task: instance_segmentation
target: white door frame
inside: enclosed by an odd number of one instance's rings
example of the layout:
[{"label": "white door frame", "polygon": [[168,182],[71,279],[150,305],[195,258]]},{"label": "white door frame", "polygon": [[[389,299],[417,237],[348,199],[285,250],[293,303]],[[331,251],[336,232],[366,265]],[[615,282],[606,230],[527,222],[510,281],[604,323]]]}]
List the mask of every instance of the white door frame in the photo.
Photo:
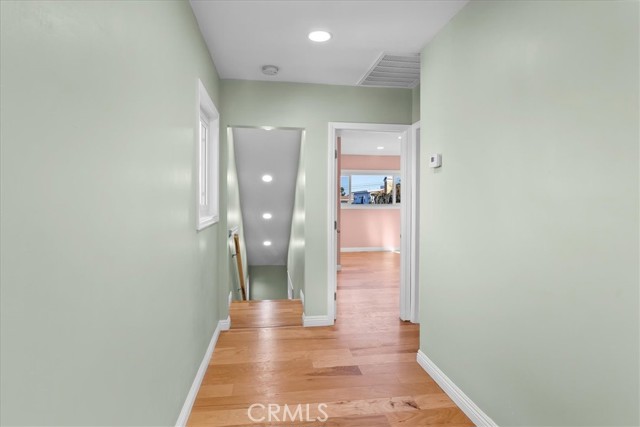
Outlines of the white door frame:
[{"label": "white door frame", "polygon": [[409,150],[409,163],[411,168],[409,172],[411,187],[411,200],[410,231],[411,235],[410,252],[410,291],[411,295],[410,308],[410,319],[412,323],[419,323],[419,221],[420,205],[419,201],[420,179],[420,120],[411,126]]},{"label": "white door frame", "polygon": [[401,209],[401,266],[400,289],[400,319],[405,320],[417,321],[413,308],[417,306],[417,279],[413,283],[412,276],[412,267],[416,259],[413,255],[413,249],[417,243],[417,237],[414,232],[412,218],[413,211],[411,204],[413,197],[413,187],[417,184],[414,180],[417,174],[411,173],[412,165],[416,163],[414,138],[411,125],[389,124],[353,123],[329,122],[327,161],[328,162],[327,199],[327,236],[328,240],[327,261],[327,303],[329,320],[334,321],[336,317],[335,297],[337,289],[337,234],[335,230],[337,206],[336,136],[339,130],[352,130],[386,132],[402,132],[401,151],[401,164],[402,194],[410,196],[402,198]]}]

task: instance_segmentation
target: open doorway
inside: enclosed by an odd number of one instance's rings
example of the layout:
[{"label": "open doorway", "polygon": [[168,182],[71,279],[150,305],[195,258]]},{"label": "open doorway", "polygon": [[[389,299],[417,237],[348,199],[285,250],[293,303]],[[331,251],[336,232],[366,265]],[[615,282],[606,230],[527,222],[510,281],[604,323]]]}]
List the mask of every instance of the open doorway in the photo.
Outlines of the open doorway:
[{"label": "open doorway", "polygon": [[[385,316],[408,321],[417,321],[417,287],[412,283],[416,277],[412,274],[416,269],[414,252],[417,242],[412,220],[417,168],[415,162],[414,133],[411,126],[401,125],[330,123],[329,127],[331,155],[329,161],[329,204],[330,232],[329,259],[336,261],[330,265],[329,277],[330,299],[329,303],[334,320],[339,315],[349,318],[350,308],[360,305],[371,308],[367,316]],[[342,309],[341,300],[347,305]]]},{"label": "open doorway", "polygon": [[400,317],[401,212],[402,196],[401,151],[402,132],[384,132],[357,130],[340,130],[337,135],[338,166],[340,201],[337,211],[338,224],[337,243],[338,266],[337,281],[337,307],[336,318],[338,322],[344,320],[352,323],[366,312],[370,324],[391,324]]},{"label": "open doorway", "polygon": [[292,228],[292,224],[298,179],[303,129],[232,127],[229,131],[228,216],[229,234],[233,241],[230,245],[232,259],[230,280],[235,300],[275,300],[293,298],[292,285],[289,277]]}]

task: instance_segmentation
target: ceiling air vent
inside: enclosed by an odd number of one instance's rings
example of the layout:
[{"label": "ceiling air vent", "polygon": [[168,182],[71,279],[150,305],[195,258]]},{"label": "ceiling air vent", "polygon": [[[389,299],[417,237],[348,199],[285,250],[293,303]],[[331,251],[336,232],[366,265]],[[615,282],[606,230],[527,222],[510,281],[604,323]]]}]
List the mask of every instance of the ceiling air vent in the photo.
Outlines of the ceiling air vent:
[{"label": "ceiling air vent", "polygon": [[364,86],[389,87],[413,88],[418,85],[420,77],[420,54],[415,54],[403,55],[383,54],[365,76],[360,80],[359,85]]}]

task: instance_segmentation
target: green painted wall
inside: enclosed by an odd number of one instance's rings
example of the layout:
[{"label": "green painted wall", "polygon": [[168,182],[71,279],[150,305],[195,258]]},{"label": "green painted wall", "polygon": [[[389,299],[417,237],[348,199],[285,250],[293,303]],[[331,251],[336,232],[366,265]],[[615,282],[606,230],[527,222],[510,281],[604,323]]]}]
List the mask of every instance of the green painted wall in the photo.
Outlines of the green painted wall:
[{"label": "green painted wall", "polygon": [[[639,425],[639,211],[638,2],[596,2],[483,1],[469,3],[422,52],[421,105],[422,140],[421,219],[421,349],[500,426]],[[427,170],[427,154],[442,152],[442,169]]]},{"label": "green painted wall", "polygon": [[300,153],[296,183],[289,244],[287,258],[287,269],[292,285],[294,298],[300,298],[300,290],[304,292],[305,258],[305,189],[306,172],[304,167],[306,138],[306,132],[303,130],[301,138]]},{"label": "green painted wall", "polygon": [[287,278],[287,266],[265,265],[262,266],[250,266],[249,270],[252,278],[250,291],[252,300],[267,300],[288,299]]},{"label": "green painted wall", "polygon": [[[305,176],[305,211],[304,260],[304,270],[305,314],[310,315],[327,315],[327,189],[328,121],[411,124],[411,89],[389,89],[303,84],[224,80],[221,85],[224,102],[221,115],[224,126],[231,125],[292,127],[305,128],[306,134],[303,161]],[[222,150],[227,150],[224,141]]]},{"label": "green painted wall", "polygon": [[418,85],[418,86],[412,89],[412,123],[417,123],[420,119],[420,85]]},{"label": "green painted wall", "polygon": [[1,399],[0,424],[9,425],[174,425],[218,320],[217,279],[219,225],[195,232],[195,146],[197,77],[201,78],[218,107],[218,78],[187,1],[74,2],[1,1],[1,232]]},{"label": "green painted wall", "polygon": [[[228,231],[238,226],[238,231],[242,264],[242,268],[245,281],[249,278],[248,260],[244,235],[243,220],[240,198],[239,185],[233,139],[233,134],[231,129],[224,129],[223,132],[226,132],[228,142],[227,161],[227,226]],[[228,293],[233,291],[233,300],[242,300],[241,289],[236,258],[231,256],[235,251],[235,243],[232,236],[228,241],[230,251],[222,255],[227,257],[230,272],[228,281],[229,287],[226,291],[227,296],[221,295],[221,300],[228,301]]]}]

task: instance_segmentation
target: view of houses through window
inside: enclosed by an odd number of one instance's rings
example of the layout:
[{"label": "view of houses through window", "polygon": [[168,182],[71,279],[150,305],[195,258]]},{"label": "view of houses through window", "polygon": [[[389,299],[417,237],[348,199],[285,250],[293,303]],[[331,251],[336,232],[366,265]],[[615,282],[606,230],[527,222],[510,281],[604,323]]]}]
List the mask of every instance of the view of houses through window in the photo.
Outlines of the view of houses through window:
[{"label": "view of houses through window", "polygon": [[341,204],[354,205],[382,205],[399,204],[401,200],[401,179],[399,173],[381,173],[377,172],[365,173],[347,173],[343,172],[340,179],[340,184]]}]

